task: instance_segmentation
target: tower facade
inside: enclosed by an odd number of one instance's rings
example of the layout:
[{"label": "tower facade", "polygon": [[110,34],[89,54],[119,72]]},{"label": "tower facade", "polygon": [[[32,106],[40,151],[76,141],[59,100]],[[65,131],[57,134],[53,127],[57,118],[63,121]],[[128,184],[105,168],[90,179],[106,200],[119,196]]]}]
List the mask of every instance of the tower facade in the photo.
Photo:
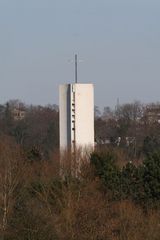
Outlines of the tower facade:
[{"label": "tower facade", "polygon": [[59,90],[59,94],[60,116],[60,148],[62,151],[71,148],[73,152],[77,148],[94,148],[94,88],[93,84],[85,84],[75,83],[73,84],[68,84],[60,85]]}]

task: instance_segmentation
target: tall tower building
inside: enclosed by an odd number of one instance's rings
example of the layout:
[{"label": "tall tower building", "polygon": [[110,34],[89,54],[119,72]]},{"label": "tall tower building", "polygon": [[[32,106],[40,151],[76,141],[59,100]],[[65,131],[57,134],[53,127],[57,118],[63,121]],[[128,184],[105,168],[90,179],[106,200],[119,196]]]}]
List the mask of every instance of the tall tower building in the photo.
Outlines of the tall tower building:
[{"label": "tall tower building", "polygon": [[90,149],[88,148],[94,149],[94,89],[93,84],[87,84],[76,83],[72,84],[68,84],[60,85],[59,90],[59,94],[60,116],[60,147],[61,151],[69,149],[71,149],[73,153],[76,149],[81,148]]}]

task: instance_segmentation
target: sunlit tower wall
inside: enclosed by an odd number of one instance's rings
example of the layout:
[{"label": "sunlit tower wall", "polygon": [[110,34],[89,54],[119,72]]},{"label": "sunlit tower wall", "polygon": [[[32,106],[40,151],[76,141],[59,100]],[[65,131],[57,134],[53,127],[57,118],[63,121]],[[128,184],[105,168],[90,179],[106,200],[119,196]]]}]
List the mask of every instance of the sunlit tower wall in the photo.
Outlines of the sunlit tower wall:
[{"label": "sunlit tower wall", "polygon": [[93,84],[85,84],[75,83],[73,84],[68,84],[60,85],[59,90],[59,95],[60,117],[60,151],[71,149],[73,153],[77,148],[88,149],[92,149],[93,151],[94,145],[94,88]]}]

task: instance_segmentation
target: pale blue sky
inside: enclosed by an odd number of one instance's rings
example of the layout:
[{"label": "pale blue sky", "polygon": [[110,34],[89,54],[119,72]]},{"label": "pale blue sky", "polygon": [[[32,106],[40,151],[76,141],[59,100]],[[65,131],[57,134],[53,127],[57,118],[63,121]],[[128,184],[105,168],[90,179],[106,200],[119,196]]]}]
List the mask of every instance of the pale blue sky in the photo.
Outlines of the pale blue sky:
[{"label": "pale blue sky", "polygon": [[95,85],[95,104],[101,106],[114,106],[118,97],[121,103],[137,100],[144,102],[160,101],[160,0],[0,0],[0,104],[10,99],[20,99],[28,103],[39,104],[58,103],[58,84],[74,81],[74,64],[68,60],[74,59],[74,53],[78,53],[79,58],[83,60],[79,65],[79,80],[82,82],[93,82]]}]

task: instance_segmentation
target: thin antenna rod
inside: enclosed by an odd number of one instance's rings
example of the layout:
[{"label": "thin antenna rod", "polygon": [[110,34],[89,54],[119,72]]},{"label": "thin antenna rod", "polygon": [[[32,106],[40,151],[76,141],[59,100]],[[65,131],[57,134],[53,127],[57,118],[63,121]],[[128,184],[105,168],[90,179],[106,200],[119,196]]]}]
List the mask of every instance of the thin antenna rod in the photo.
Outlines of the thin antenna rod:
[{"label": "thin antenna rod", "polygon": [[77,65],[78,61],[78,57],[76,53],[75,58],[75,83],[78,83],[78,63]]}]

